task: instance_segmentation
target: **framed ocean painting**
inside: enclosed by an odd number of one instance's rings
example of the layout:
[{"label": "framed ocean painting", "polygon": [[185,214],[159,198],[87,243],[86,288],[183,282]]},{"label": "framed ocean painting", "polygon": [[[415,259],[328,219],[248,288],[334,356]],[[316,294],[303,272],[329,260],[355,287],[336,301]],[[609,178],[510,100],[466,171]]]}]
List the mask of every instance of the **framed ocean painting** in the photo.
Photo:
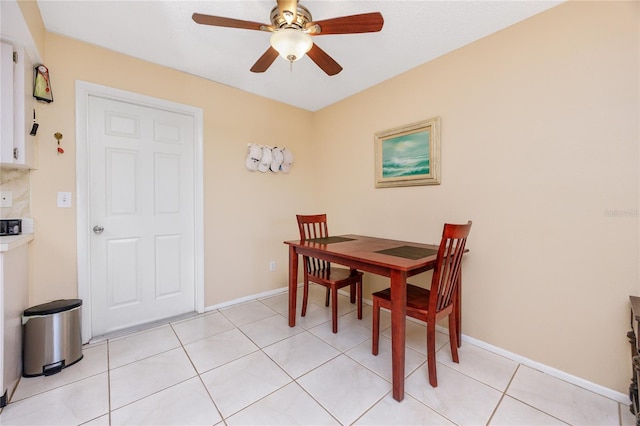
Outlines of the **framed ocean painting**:
[{"label": "framed ocean painting", "polygon": [[405,186],[430,185],[440,185],[440,117],[430,119],[376,133],[374,138],[375,148],[375,184],[377,188]]}]

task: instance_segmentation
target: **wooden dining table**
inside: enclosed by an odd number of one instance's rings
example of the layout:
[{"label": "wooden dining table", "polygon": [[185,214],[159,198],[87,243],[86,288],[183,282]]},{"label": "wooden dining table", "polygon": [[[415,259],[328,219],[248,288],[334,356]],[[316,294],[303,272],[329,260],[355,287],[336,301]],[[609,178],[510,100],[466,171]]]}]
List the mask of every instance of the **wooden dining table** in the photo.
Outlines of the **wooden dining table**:
[{"label": "wooden dining table", "polygon": [[[303,240],[285,241],[289,248],[289,326],[295,327],[298,275],[298,255],[313,257],[366,272],[390,278],[391,298],[392,376],[393,398],[401,402],[404,397],[406,306],[406,288],[407,278],[429,270],[435,267],[438,245],[401,241],[389,239],[349,234],[322,238]],[[456,313],[460,329],[460,285],[458,285]],[[460,346],[460,333],[458,333],[458,346]]]}]

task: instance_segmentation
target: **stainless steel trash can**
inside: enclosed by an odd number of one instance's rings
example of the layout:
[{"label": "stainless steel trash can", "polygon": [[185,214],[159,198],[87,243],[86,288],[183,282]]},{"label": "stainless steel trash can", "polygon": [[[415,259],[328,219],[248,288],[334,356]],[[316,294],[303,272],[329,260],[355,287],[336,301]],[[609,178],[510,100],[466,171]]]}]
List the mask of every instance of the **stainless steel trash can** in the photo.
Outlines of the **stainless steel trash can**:
[{"label": "stainless steel trash can", "polygon": [[22,319],[23,329],[23,377],[30,377],[54,374],[82,359],[81,325],[80,321],[82,300],[78,299],[62,299],[28,308],[24,311]]}]

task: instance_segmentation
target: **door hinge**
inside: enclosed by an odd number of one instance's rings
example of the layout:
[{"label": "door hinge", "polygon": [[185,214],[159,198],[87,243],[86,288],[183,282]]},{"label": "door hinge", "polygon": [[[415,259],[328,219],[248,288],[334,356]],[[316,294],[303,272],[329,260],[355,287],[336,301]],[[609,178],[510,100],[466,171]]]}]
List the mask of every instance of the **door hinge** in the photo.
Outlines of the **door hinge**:
[{"label": "door hinge", "polygon": [[13,52],[13,62],[17,64],[18,62],[18,52]]},{"label": "door hinge", "polygon": [[14,148],[13,151],[13,156],[15,160],[18,160],[19,158],[19,150],[18,148]]}]

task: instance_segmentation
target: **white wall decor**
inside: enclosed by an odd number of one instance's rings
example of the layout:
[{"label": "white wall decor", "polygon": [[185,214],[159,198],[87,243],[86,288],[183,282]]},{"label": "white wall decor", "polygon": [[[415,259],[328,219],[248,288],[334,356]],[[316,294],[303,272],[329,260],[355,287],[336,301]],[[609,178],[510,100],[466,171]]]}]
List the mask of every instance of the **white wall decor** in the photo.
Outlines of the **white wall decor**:
[{"label": "white wall decor", "polygon": [[272,147],[250,143],[248,146],[248,151],[245,163],[246,167],[249,171],[256,171],[265,172],[269,171],[276,173],[280,172],[289,173],[294,160],[293,153],[287,148]]}]

